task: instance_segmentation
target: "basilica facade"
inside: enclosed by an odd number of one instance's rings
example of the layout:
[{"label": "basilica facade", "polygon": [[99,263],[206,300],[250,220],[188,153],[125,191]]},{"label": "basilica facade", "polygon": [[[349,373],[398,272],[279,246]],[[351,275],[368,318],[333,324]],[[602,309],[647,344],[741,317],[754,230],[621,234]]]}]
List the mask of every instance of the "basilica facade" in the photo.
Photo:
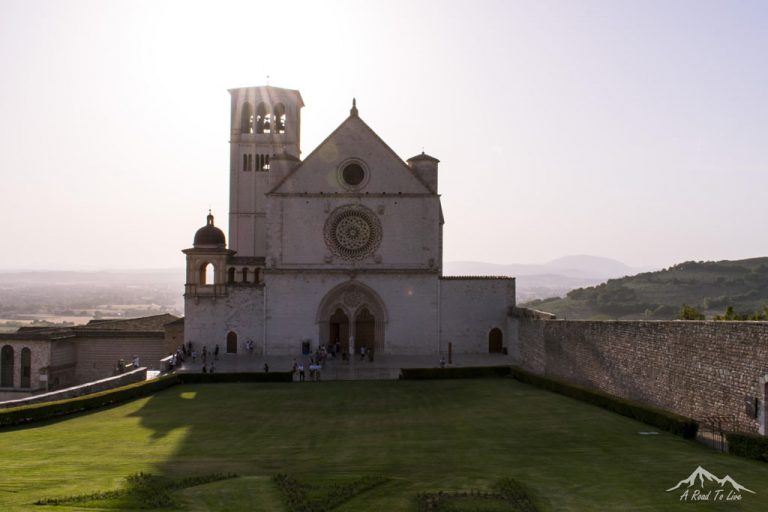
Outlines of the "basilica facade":
[{"label": "basilica facade", "polygon": [[266,86],[231,89],[229,236],[218,228],[210,211],[205,225],[195,233],[193,247],[183,251],[186,255],[185,316],[184,341],[209,345],[218,344],[230,354],[247,350],[264,355],[286,355],[333,344],[348,352],[359,353],[362,347],[379,354],[442,354],[450,348],[457,353],[506,352],[516,333],[508,312],[515,306],[515,279],[491,277],[443,277],[442,272],[443,232],[444,219],[438,188],[438,160],[423,153],[404,161],[361,119],[354,101],[348,116],[312,153],[301,159],[300,140],[300,112],[304,101],[297,90]]}]

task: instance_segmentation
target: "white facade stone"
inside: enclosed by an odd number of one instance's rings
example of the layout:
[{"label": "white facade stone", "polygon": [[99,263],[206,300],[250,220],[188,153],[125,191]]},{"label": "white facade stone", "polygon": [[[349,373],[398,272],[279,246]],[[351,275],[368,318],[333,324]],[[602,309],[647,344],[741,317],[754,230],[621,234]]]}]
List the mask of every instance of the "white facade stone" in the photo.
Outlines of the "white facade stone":
[{"label": "white facade stone", "polygon": [[[354,103],[349,117],[304,159],[300,160],[300,109],[304,104],[298,91],[268,87],[232,89],[232,114],[230,178],[229,247],[210,216],[208,224],[196,233],[194,247],[186,250],[188,267],[185,300],[185,340],[195,345],[224,346],[236,336],[239,353],[247,340],[253,340],[256,354],[298,354],[307,341],[313,350],[320,344],[339,344],[342,351],[358,351],[361,345],[380,353],[403,354],[434,354],[447,352],[449,342],[455,352],[488,352],[490,330],[498,329],[505,348],[514,333],[507,325],[509,308],[515,304],[514,279],[445,279],[441,277],[443,220],[438,187],[438,160],[423,154],[403,162],[359,116]],[[215,283],[201,283],[201,269],[209,262],[216,266]],[[285,111],[283,133],[275,132],[275,115]],[[262,116],[251,119],[253,105],[260,105]],[[249,277],[242,282],[242,268]]]}]

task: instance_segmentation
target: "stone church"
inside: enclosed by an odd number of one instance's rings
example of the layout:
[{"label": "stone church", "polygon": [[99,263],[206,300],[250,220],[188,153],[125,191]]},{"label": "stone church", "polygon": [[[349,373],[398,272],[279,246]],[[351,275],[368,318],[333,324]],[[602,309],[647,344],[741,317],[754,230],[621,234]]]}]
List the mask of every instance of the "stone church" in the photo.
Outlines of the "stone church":
[{"label": "stone church", "polygon": [[447,277],[442,275],[444,217],[438,187],[438,159],[423,153],[403,161],[361,118],[354,102],[347,118],[316,148],[302,159],[300,140],[300,111],[304,104],[299,91],[268,86],[231,89],[229,236],[216,226],[210,211],[205,225],[195,233],[193,247],[186,250],[185,341],[212,346],[217,343],[228,353],[241,353],[248,348],[261,355],[289,355],[335,343],[344,351],[359,353],[362,347],[380,354],[441,354],[451,349],[459,353],[506,352],[509,342],[517,337],[508,313],[515,304],[515,279],[500,277]]}]

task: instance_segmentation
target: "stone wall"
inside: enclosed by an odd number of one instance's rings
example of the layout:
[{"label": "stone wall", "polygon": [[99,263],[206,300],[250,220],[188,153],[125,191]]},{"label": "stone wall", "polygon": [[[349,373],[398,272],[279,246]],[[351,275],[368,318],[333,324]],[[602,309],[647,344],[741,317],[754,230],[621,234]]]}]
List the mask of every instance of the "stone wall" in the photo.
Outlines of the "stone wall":
[{"label": "stone wall", "polygon": [[738,430],[765,433],[766,413],[766,383],[768,372],[768,322],[665,321],[578,321],[520,319],[519,323],[519,345],[511,352],[517,364],[533,372],[565,380],[700,419],[712,416],[732,416]]},{"label": "stone wall", "polygon": [[440,279],[440,352],[447,351],[448,343],[452,343],[454,351],[458,353],[489,353],[489,334],[494,327],[502,331],[503,347],[508,348],[510,339],[514,339],[514,333],[507,325],[507,314],[509,309],[515,305],[515,279],[464,277],[445,277]]},{"label": "stone wall", "polygon": [[11,401],[0,402],[0,409],[68,399],[86,395],[120,387],[146,380],[147,376],[147,368],[139,368],[139,369],[116,376],[60,390]]}]

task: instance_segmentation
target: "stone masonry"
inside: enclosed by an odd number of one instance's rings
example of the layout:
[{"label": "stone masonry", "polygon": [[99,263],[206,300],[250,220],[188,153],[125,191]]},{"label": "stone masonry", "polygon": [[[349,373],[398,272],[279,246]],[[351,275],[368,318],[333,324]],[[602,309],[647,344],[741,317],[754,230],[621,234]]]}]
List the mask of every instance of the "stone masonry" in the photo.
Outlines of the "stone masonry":
[{"label": "stone masonry", "polygon": [[768,322],[666,321],[586,321],[542,320],[520,318],[519,323],[519,344],[511,351],[517,365],[536,373],[604,391],[622,397],[659,407],[701,420],[713,416],[733,416],[735,428],[742,431],[766,434],[766,381],[768,377]]}]

